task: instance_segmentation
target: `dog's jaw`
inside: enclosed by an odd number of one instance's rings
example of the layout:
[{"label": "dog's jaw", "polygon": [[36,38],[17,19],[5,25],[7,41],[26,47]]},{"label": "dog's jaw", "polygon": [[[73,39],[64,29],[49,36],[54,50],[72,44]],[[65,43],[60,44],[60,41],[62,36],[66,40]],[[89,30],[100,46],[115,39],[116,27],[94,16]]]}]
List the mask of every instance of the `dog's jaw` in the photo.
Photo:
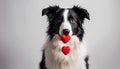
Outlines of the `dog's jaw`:
[{"label": "dog's jaw", "polygon": [[[77,36],[72,36],[70,41],[69,42],[65,44],[61,41],[59,36],[57,35],[55,35],[52,40],[47,42],[45,46],[45,55],[46,59],[45,62],[46,60],[46,65],[47,69],[86,69],[85,62],[84,60],[87,54],[85,44],[84,46],[83,42],[80,42]],[[69,45],[71,49],[70,53],[68,55],[64,55],[61,50],[62,47],[66,45]]]}]

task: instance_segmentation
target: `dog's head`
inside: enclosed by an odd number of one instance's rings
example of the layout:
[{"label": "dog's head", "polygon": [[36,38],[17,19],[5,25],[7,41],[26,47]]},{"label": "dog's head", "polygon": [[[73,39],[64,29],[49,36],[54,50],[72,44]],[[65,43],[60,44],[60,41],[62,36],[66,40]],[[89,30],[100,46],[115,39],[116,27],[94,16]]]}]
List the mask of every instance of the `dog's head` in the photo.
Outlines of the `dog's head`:
[{"label": "dog's head", "polygon": [[45,15],[47,15],[49,23],[47,34],[49,35],[51,39],[53,38],[55,34],[62,35],[60,34],[71,35],[69,36],[75,35],[81,40],[82,40],[84,32],[83,26],[81,25],[85,22],[84,21],[85,18],[90,19],[89,16],[89,12],[88,14],[87,10],[77,6],[73,6],[73,8],[61,8],[58,6],[51,6],[42,10],[42,16]]}]

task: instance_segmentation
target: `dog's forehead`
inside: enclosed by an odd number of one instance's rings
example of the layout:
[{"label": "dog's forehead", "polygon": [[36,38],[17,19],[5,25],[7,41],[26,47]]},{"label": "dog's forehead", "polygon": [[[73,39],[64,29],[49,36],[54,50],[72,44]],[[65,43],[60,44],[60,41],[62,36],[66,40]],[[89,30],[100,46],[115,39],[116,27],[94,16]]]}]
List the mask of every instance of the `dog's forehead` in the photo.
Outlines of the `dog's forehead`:
[{"label": "dog's forehead", "polygon": [[76,14],[72,8],[61,8],[57,11],[56,15],[57,13],[57,16],[61,16],[68,15],[66,17],[72,16],[76,16]]},{"label": "dog's forehead", "polygon": [[76,20],[77,20],[77,15],[74,11],[73,9],[67,8],[59,8],[56,13],[54,17],[53,16],[53,21],[61,21],[61,23],[65,21],[69,21],[71,17],[72,18]]}]

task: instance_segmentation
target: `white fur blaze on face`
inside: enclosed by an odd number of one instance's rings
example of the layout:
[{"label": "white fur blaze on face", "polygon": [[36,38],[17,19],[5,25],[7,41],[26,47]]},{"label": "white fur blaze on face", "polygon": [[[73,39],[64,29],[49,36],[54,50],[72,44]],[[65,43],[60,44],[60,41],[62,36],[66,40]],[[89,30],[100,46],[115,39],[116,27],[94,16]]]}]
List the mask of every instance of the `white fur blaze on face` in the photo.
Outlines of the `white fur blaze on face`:
[{"label": "white fur blaze on face", "polygon": [[69,10],[66,9],[63,14],[64,20],[65,21],[61,24],[59,32],[60,36],[61,35],[63,30],[66,29],[68,29],[70,31],[69,34],[71,37],[72,35],[73,31],[72,33],[72,28],[70,22],[68,20],[68,14]]}]

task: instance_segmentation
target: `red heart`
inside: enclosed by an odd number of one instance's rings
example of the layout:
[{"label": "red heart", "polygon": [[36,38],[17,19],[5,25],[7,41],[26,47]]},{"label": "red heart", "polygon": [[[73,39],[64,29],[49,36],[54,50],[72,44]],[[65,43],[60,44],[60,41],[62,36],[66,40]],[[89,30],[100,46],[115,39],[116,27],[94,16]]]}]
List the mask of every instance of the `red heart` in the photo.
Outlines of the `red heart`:
[{"label": "red heart", "polygon": [[62,49],[63,54],[65,55],[69,54],[70,50],[70,47],[68,46],[63,46]]},{"label": "red heart", "polygon": [[60,37],[63,42],[66,43],[72,38],[68,35],[64,35],[63,33]]}]

